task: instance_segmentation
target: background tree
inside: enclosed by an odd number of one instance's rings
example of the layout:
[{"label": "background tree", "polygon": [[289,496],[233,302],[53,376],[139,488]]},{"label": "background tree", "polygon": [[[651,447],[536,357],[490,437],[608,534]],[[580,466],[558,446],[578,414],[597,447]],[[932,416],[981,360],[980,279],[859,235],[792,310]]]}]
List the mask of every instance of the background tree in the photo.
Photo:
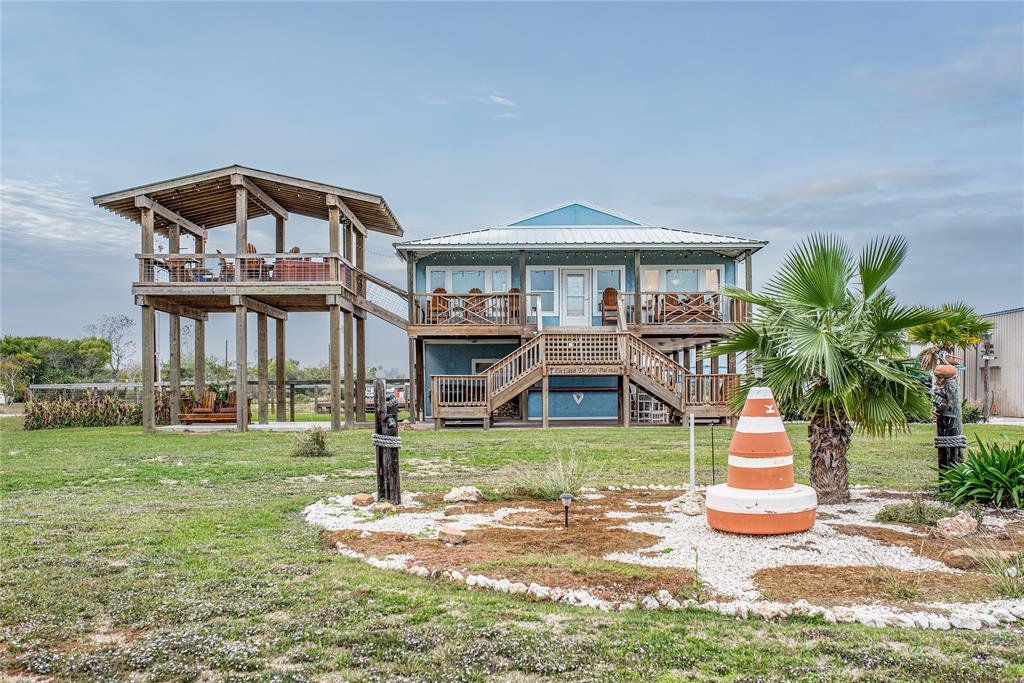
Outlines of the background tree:
[{"label": "background tree", "polygon": [[[756,361],[764,366],[763,384],[771,388],[782,411],[807,417],[811,462],[810,478],[822,504],[849,501],[847,456],[854,426],[875,437],[907,428],[908,415],[926,417],[930,409],[928,393],[915,376],[915,364],[909,357],[907,329],[937,320],[945,314],[929,308],[900,306],[885,285],[906,259],[907,244],[901,236],[872,240],[855,260],[847,245],[835,235],[813,235],[793,250],[760,295],[734,287],[722,287],[723,294],[756,305],[752,321],[737,328],[710,352],[716,354],[747,352],[749,364]],[[753,379],[747,376],[733,399],[739,408]]]},{"label": "background tree", "polygon": [[110,352],[109,364],[115,382],[119,379],[126,363],[134,357],[136,346],[134,339],[135,320],[124,314],[111,315],[105,315],[96,323],[86,326],[87,333],[94,337],[105,340],[109,344]]},{"label": "background tree", "polygon": [[79,339],[64,339],[44,336],[34,337],[23,337],[5,336],[0,341],[0,355],[7,356],[26,354],[35,360],[30,369],[30,383],[74,383],[103,381],[109,378],[110,346],[106,340],[90,337]]},{"label": "background tree", "polygon": [[0,356],[0,391],[8,401],[14,401],[23,400],[28,388],[33,369],[40,362],[28,353],[16,353],[18,354]]},{"label": "background tree", "polygon": [[918,355],[923,370],[930,372],[940,363],[939,359],[942,353],[953,357],[958,349],[966,349],[977,345],[994,327],[993,323],[979,316],[974,308],[963,302],[943,304],[941,308],[947,315],[939,320],[914,326],[909,332],[911,342],[923,344],[924,348]]}]

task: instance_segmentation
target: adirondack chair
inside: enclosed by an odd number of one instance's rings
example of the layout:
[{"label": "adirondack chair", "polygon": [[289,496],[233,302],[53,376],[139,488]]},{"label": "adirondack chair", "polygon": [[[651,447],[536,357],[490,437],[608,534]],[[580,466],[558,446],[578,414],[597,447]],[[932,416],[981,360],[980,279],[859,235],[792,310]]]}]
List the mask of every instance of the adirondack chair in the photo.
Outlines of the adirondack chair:
[{"label": "adirondack chair", "polygon": [[[246,258],[242,260],[242,265],[246,279],[251,280],[265,281],[269,279],[269,267],[266,261],[261,258]],[[246,248],[246,254],[256,254],[257,250],[255,246],[250,243]]]},{"label": "adirondack chair", "polygon": [[428,299],[426,310],[426,319],[427,323],[438,323],[449,318],[449,307],[450,303],[445,289],[440,287],[433,290],[433,296]]},{"label": "adirondack chair", "polygon": [[520,288],[513,287],[508,290],[507,307],[508,305],[507,318],[511,324],[521,324],[520,317],[520,297],[522,296]]},{"label": "adirondack chair", "polygon": [[604,289],[602,297],[601,314],[602,312],[602,324],[609,323],[618,323],[619,318],[618,303],[618,289],[611,287]]},{"label": "adirondack chair", "polygon": [[234,264],[228,261],[221,251],[218,248],[216,251],[219,257],[220,281],[224,282],[235,281],[235,271]]},{"label": "adirondack chair", "polygon": [[487,318],[486,314],[487,310],[487,299],[480,288],[475,287],[470,289],[463,299],[464,303],[463,313],[468,322],[473,323],[486,324],[490,322]]}]

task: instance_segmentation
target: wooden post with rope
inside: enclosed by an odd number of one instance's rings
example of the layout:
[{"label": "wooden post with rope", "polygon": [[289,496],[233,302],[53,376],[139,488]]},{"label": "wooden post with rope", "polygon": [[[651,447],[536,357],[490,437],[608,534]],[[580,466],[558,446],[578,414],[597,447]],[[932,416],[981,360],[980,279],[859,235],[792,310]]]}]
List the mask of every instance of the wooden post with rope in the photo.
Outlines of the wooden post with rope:
[{"label": "wooden post with rope", "polygon": [[399,454],[401,442],[398,432],[398,401],[394,395],[388,396],[384,379],[378,378],[374,383],[375,427],[373,438],[376,453],[377,501],[388,501],[395,505],[401,505]]},{"label": "wooden post with rope", "polygon": [[934,381],[933,409],[936,420],[936,436],[934,445],[938,452],[938,466],[941,470],[964,460],[964,449],[967,445],[966,438],[963,434],[960,392],[958,378],[957,359],[944,353],[940,357],[940,363],[933,369]]}]

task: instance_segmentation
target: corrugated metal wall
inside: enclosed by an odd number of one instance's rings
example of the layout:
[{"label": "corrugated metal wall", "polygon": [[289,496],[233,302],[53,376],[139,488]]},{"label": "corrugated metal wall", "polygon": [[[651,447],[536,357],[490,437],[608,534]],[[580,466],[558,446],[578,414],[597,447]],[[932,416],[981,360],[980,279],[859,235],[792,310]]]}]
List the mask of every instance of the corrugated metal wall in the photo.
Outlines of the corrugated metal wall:
[{"label": "corrugated metal wall", "polygon": [[[983,316],[995,324],[993,338],[996,360],[991,362],[990,385],[993,397],[993,414],[1008,417],[1024,417],[1024,307]],[[982,371],[983,364],[981,347],[964,350],[966,370],[961,376],[963,396],[970,403],[981,405],[984,399]]]}]

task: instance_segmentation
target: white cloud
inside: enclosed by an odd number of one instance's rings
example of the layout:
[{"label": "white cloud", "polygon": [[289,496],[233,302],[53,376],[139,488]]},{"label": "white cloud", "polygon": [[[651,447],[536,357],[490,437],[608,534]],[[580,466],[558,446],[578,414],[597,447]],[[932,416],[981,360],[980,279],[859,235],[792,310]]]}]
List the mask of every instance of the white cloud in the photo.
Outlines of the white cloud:
[{"label": "white cloud", "polygon": [[507,98],[497,94],[490,94],[488,97],[488,101],[493,104],[500,106],[507,107],[513,107],[517,106],[515,102]]},{"label": "white cloud", "polygon": [[0,181],[0,226],[4,239],[32,246],[55,248],[66,247],[88,250],[101,250],[111,247],[123,248],[126,240],[138,233],[131,223],[93,205],[86,184],[78,181],[69,181],[58,178],[48,181],[6,178]]}]

